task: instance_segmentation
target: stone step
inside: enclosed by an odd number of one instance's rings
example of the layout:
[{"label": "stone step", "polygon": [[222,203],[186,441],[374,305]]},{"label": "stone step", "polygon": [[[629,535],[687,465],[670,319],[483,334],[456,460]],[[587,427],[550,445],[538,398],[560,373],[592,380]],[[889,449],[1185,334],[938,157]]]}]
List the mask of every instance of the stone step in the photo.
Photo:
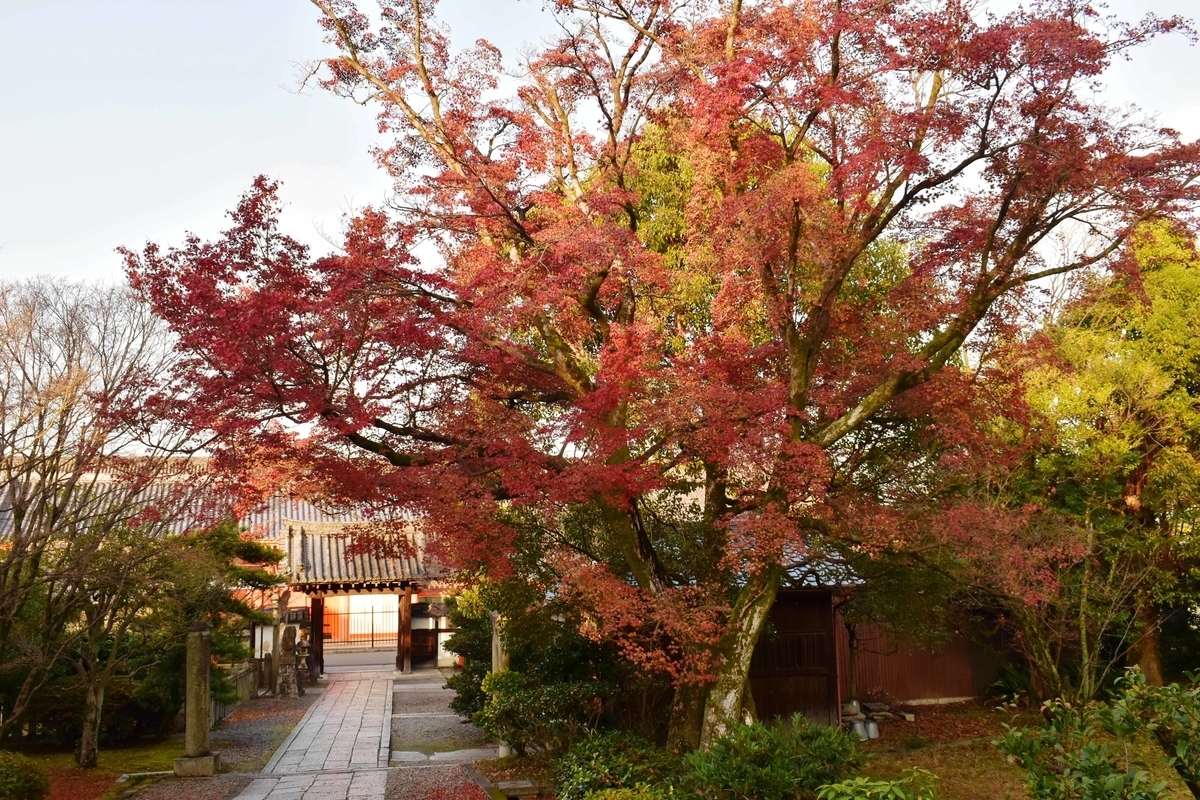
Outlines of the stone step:
[{"label": "stone step", "polygon": [[513,781],[502,781],[494,784],[497,789],[507,798],[536,797],[541,795],[544,788],[534,781],[530,780],[515,780]]}]

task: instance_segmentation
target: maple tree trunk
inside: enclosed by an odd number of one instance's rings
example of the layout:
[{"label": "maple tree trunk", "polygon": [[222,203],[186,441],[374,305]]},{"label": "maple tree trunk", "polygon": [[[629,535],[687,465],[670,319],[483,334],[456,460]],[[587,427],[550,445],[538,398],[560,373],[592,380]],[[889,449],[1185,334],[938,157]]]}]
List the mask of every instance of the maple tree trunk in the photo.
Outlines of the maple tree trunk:
[{"label": "maple tree trunk", "polygon": [[93,768],[97,765],[98,743],[104,693],[104,687],[90,682],[85,695],[85,704],[83,725],[78,760],[78,765],[83,768]]},{"label": "maple tree trunk", "polygon": [[1129,661],[1138,666],[1144,675],[1148,686],[1162,686],[1164,683],[1161,664],[1160,633],[1160,621],[1152,603],[1139,603],[1136,613],[1136,619],[1141,636],[1129,650]]},{"label": "maple tree trunk", "polygon": [[1009,612],[1017,622],[1017,628],[1021,633],[1024,640],[1023,652],[1030,674],[1031,688],[1037,701],[1059,698],[1069,700],[1073,699],[1073,694],[1058,667],[1058,651],[1042,632],[1036,613],[1021,609],[1016,606],[1009,606]]},{"label": "maple tree trunk", "polygon": [[676,688],[670,714],[667,747],[668,751],[676,755],[682,755],[699,747],[704,715],[705,702],[708,694],[708,686],[694,683],[681,683]]},{"label": "maple tree trunk", "polygon": [[730,723],[737,720],[745,706],[749,669],[752,655],[765,621],[777,595],[781,570],[777,565],[751,574],[739,594],[730,618],[730,630],[722,644],[722,657],[715,681],[709,688],[700,735],[700,747],[707,748],[720,736],[728,730]]}]

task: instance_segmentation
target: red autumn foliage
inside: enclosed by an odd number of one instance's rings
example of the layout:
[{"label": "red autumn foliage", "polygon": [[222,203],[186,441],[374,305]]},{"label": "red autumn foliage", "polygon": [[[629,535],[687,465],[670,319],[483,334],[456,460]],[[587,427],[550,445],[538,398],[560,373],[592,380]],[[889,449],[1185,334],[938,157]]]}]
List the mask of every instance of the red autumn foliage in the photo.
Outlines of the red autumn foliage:
[{"label": "red autumn foliage", "polygon": [[[130,278],[178,334],[188,361],[178,375],[179,409],[196,427],[217,433],[221,464],[252,479],[285,477],[297,490],[422,517],[444,562],[506,573],[524,525],[534,524],[542,548],[557,554],[561,589],[590,604],[602,633],[616,635],[647,664],[681,674],[745,671],[750,655],[710,647],[773,591],[782,573],[831,541],[859,548],[897,548],[920,525],[945,540],[1013,559],[1021,515],[973,506],[921,512],[922,486],[911,474],[932,449],[940,463],[971,469],[979,416],[1013,405],[1002,376],[969,367],[959,353],[988,354],[1020,334],[1039,279],[1112,266],[1132,226],[1151,215],[1185,219],[1199,198],[1200,149],[1167,130],[1097,105],[1093,90],[1110,59],[1184,23],[1150,17],[1127,26],[1076,0],[1046,0],[1002,17],[984,16],[960,0],[813,0],[683,4],[662,0],[556,2],[563,35],[527,60],[514,97],[500,94],[501,54],[485,41],[458,51],[435,21],[431,0],[384,0],[378,22],[347,0],[313,0],[336,53],[313,73],[328,91],[378,103],[380,128],[394,140],[377,155],[397,183],[392,213],[370,209],[350,221],[341,252],[318,259],[277,230],[277,186],[260,177],[232,215],[233,227],[218,241],[126,253]],[[593,548],[563,527],[566,509],[590,507],[600,543]],[[1053,552],[1005,568],[1050,591],[1040,569]]]}]

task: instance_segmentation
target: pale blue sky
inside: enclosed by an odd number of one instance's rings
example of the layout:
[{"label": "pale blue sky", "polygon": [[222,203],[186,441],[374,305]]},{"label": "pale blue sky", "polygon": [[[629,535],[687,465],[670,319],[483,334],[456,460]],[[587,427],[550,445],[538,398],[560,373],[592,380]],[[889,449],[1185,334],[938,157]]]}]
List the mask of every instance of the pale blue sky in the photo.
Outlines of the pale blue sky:
[{"label": "pale blue sky", "polygon": [[[224,213],[259,172],[284,181],[285,227],[295,237],[325,251],[320,231],[337,232],[343,211],[381,200],[389,185],[367,150],[379,141],[372,111],[317,91],[297,95],[294,64],[326,54],[314,8],[304,0],[0,0],[0,277],[40,274],[117,279],[121,272],[116,245],[139,247],[147,240],[178,244],[186,229],[210,237],[224,227]],[[1177,37],[1138,51],[1132,64],[1118,64],[1111,77],[1110,102],[1136,102],[1191,138],[1200,137],[1200,52]],[[458,42],[486,37],[512,57],[520,43],[549,31],[539,0],[443,0],[441,13]],[[1199,0],[1115,0],[1111,8],[1125,14],[1200,14]]]}]

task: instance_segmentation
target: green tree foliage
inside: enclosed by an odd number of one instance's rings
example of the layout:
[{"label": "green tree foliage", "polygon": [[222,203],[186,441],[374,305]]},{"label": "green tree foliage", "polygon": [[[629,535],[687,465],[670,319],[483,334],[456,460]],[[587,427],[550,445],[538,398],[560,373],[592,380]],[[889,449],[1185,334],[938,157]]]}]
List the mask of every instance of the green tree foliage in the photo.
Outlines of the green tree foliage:
[{"label": "green tree foliage", "polygon": [[[199,619],[210,623],[214,657],[219,661],[234,661],[251,655],[243,640],[247,623],[271,620],[244,600],[245,589],[273,587],[279,579],[265,569],[282,558],[281,552],[244,538],[238,524],[228,521],[196,534],[163,536],[144,528],[108,532],[84,576],[87,602],[69,621],[78,630],[28,708],[41,741],[63,745],[79,742],[80,762],[93,765],[99,745],[147,735],[165,736],[183,704],[187,628]],[[234,698],[234,687],[220,667],[213,670],[213,698],[229,702]],[[7,679],[19,685],[20,671]]]},{"label": "green tree foliage", "polygon": [[1058,314],[1015,365],[1026,387],[1031,417],[1002,435],[1022,439],[1028,455],[1016,466],[990,471],[991,489],[1011,507],[1031,511],[1016,543],[1048,555],[1041,562],[1024,561],[1024,577],[987,564],[987,553],[973,561],[972,580],[988,589],[973,596],[1012,624],[1040,695],[1086,701],[1115,676],[1113,670],[1126,656],[1142,665],[1152,683],[1161,683],[1158,649],[1159,605],[1185,605],[1196,597],[1199,557],[1193,534],[1200,502],[1200,260],[1191,243],[1164,223],[1145,225],[1134,238],[1128,257],[1133,274],[1093,282]]},{"label": "green tree foliage", "polygon": [[[183,705],[186,652],[185,639],[187,628],[198,619],[210,625],[212,653],[216,661],[227,663],[250,657],[252,653],[244,642],[243,632],[249,623],[271,624],[275,618],[247,603],[245,590],[270,588],[280,583],[279,577],[266,569],[280,562],[284,553],[247,537],[236,522],[228,520],[205,531],[177,539],[178,561],[170,603],[173,612],[162,632],[162,646],[140,656],[148,663],[136,683],[131,696],[132,704],[150,713],[147,723],[157,735],[164,735]],[[220,666],[213,668],[211,688],[215,699],[230,703],[235,699],[234,686]]]},{"label": "green tree foliage", "polygon": [[[199,620],[210,624],[215,655],[231,660],[251,655],[240,639],[250,621],[266,622],[270,618],[251,608],[238,594],[246,588],[268,588],[279,580],[262,568],[280,561],[281,552],[242,538],[239,526],[230,520],[194,535],[163,537],[154,529],[126,529],[118,536],[110,533],[102,546],[97,547],[86,577],[85,601],[80,619],[84,632],[64,655],[79,677],[84,693],[84,716],[79,757],[80,766],[94,767],[100,742],[104,696],[111,683],[118,675],[133,681],[160,664],[170,665],[171,700],[181,698],[187,627]],[[218,669],[213,691],[220,699],[232,699],[232,686]]]}]

